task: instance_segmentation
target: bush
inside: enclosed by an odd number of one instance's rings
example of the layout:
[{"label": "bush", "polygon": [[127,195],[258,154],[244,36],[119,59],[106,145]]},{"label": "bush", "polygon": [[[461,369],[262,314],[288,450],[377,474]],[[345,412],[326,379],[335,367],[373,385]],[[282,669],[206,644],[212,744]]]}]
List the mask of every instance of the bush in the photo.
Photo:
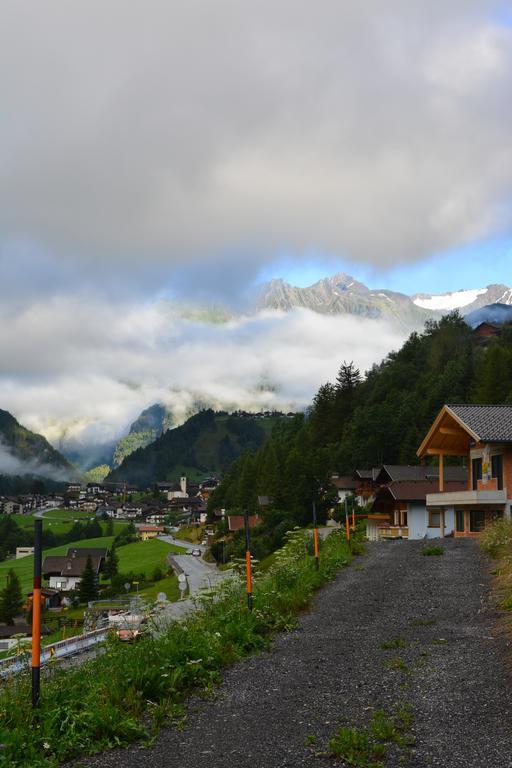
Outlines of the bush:
[{"label": "bush", "polygon": [[481,545],[485,552],[492,558],[496,558],[512,549],[512,519],[497,519],[494,523],[482,532],[480,539]]},{"label": "bush", "polygon": [[444,555],[444,549],[440,546],[430,546],[432,547],[427,547],[422,550],[422,554],[425,556],[440,556]]}]

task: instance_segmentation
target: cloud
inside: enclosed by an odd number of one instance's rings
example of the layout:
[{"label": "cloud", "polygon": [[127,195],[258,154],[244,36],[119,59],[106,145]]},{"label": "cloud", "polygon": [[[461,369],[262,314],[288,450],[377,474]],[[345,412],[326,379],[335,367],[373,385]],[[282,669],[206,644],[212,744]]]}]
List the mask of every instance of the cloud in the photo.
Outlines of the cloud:
[{"label": "cloud", "polygon": [[187,0],[77,1],[38,0],[27,15],[24,3],[6,0],[0,34],[2,121],[0,128],[0,223],[5,243],[28,242],[68,262],[84,264],[101,278],[105,264],[160,265],[216,264],[221,253],[231,265],[244,263],[250,275],[280,247],[298,252],[314,248],[385,266],[511,230],[512,158],[509,131],[512,115],[512,29],[501,22],[493,0],[452,0],[448,3],[412,3],[408,0],[378,0],[369,7],[356,1],[263,0],[257,3]]},{"label": "cloud", "polygon": [[55,444],[61,439],[103,443],[121,434],[144,407],[160,401],[171,407],[178,422],[185,418],[201,403],[224,409],[299,409],[308,405],[320,384],[335,377],[342,359],[353,360],[364,370],[402,344],[403,335],[385,323],[348,316],[327,316],[300,309],[287,314],[267,311],[251,316],[240,316],[223,323],[207,323],[181,317],[175,306],[165,303],[110,305],[100,302],[61,298],[35,304],[22,312],[0,311],[0,356],[3,372],[0,382],[0,403],[25,425],[44,434]]},{"label": "cloud", "polygon": [[71,475],[68,471],[61,469],[33,460],[29,461],[20,459],[13,454],[5,444],[0,440],[0,474],[24,476],[25,475],[34,475],[40,477],[45,477],[60,481],[71,480]]}]

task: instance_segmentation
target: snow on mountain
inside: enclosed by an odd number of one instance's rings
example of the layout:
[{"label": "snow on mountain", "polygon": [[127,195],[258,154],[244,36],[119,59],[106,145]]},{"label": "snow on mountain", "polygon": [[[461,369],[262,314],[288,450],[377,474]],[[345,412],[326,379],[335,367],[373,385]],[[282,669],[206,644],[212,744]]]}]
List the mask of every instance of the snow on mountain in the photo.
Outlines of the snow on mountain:
[{"label": "snow on mountain", "polygon": [[462,290],[450,293],[431,296],[420,295],[413,298],[414,304],[424,309],[433,310],[453,310],[468,306],[476,301],[478,297],[486,293],[488,289],[484,288],[482,289]]}]

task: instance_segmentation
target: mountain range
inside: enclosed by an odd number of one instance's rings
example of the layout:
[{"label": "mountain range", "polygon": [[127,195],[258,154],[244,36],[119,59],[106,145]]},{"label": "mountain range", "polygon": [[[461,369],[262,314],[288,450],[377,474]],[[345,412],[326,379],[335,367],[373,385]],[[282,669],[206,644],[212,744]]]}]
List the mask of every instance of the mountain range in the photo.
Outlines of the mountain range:
[{"label": "mountain range", "polygon": [[287,312],[297,308],[305,308],[321,314],[339,315],[345,314],[368,318],[386,320],[409,331],[421,329],[427,320],[439,318],[444,314],[457,309],[464,315],[487,305],[498,303],[512,305],[512,289],[502,284],[492,284],[484,288],[437,294],[418,293],[411,296],[406,294],[385,289],[371,289],[348,274],[339,273],[333,276],[324,278],[310,286],[303,288],[294,286],[281,279],[275,279],[266,284],[261,291],[257,305],[261,309],[273,309]]},{"label": "mountain range", "polygon": [[[275,279],[264,285],[254,306],[245,308],[244,316],[270,310],[288,313],[299,307],[324,315],[369,318],[386,322],[406,334],[414,330],[422,330],[426,321],[436,319],[455,309],[459,310],[473,327],[484,319],[493,322],[500,322],[512,308],[512,289],[503,284],[493,284],[481,288],[436,294],[418,293],[411,295],[385,289],[372,289],[344,272],[322,279],[307,287],[297,287],[281,279]],[[149,404],[118,439],[99,445],[69,437],[66,426],[52,432],[52,442],[59,451],[47,462],[49,443],[41,444],[41,449],[26,457],[9,452],[9,466],[15,466],[17,461],[35,461],[40,465],[48,465],[54,470],[70,471],[68,460],[83,471],[92,470],[95,479],[101,479],[109,470],[119,468],[125,459],[135,451],[146,448],[184,420],[183,413],[179,419],[173,408],[172,402]],[[221,325],[227,321],[236,320],[236,314],[218,309],[213,313],[183,307],[175,306],[175,314],[190,319],[196,323]],[[184,418],[203,409],[218,407],[198,390],[193,406]],[[3,452],[4,466],[7,460],[5,450],[11,451],[12,447],[7,443]]]}]

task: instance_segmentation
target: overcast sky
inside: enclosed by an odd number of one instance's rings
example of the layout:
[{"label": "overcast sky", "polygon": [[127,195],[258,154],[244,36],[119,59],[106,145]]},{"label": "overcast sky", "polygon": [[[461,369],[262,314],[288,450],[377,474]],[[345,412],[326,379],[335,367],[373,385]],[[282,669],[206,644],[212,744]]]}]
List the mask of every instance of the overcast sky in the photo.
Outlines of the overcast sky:
[{"label": "overcast sky", "polygon": [[[200,378],[210,383],[220,375],[216,368],[193,368],[188,333],[222,360],[238,331],[162,324],[160,299],[178,297],[193,301],[228,301],[246,307],[253,283],[278,273],[302,283],[345,266],[372,284],[404,290],[444,290],[512,280],[512,143],[512,47],[511,2],[480,0],[277,1],[135,0],[39,1],[0,0],[0,305],[4,325],[0,330],[0,404],[35,425],[58,419],[86,419],[101,410],[101,423],[119,424],[164,387],[185,398]],[[342,346],[353,326],[342,324],[316,330],[339,341],[334,352],[311,337],[301,353],[290,338],[289,378],[281,374],[283,401],[306,401],[324,376],[352,352]],[[261,370],[247,372],[249,378],[261,376],[281,338],[297,330],[302,318],[282,319],[281,330],[267,318],[245,327],[244,352],[250,343],[262,355]],[[381,343],[362,347],[362,364],[389,352],[390,329],[383,329]],[[310,380],[294,391],[295,367],[307,369]],[[186,382],[171,364],[173,354],[192,379]],[[119,392],[116,381],[129,379],[138,385]],[[161,368],[160,351],[165,350],[167,368]],[[319,347],[325,356],[313,367]]]}]

